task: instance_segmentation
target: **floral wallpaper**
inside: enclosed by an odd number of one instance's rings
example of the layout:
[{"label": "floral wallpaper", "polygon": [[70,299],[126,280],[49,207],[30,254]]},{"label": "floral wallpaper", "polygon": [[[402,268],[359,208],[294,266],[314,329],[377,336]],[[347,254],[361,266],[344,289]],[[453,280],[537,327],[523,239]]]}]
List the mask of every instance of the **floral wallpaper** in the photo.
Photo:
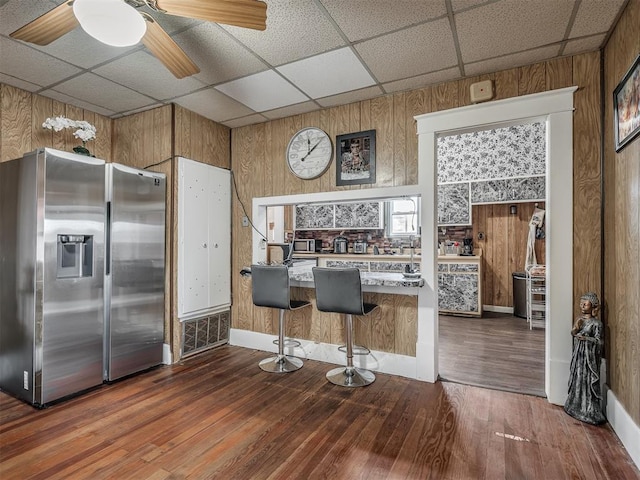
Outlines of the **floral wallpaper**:
[{"label": "floral wallpaper", "polygon": [[545,175],[545,124],[541,122],[534,123],[437,138],[437,161],[438,183],[481,180]]},{"label": "floral wallpaper", "polygon": [[338,204],[335,205],[335,228],[381,228],[380,215],[381,202],[366,202],[368,203]]},{"label": "floral wallpaper", "polygon": [[546,183],[544,175],[535,177],[515,178],[499,180],[491,180],[479,182],[471,182],[471,203],[492,203],[514,201],[533,201],[537,200],[541,201],[545,201],[545,187]]},{"label": "floral wallpaper", "polygon": [[438,206],[437,210],[438,220],[437,218],[438,225],[467,225],[471,224],[471,214],[469,192],[469,182],[464,183],[448,184],[438,186],[437,195],[437,200]]}]

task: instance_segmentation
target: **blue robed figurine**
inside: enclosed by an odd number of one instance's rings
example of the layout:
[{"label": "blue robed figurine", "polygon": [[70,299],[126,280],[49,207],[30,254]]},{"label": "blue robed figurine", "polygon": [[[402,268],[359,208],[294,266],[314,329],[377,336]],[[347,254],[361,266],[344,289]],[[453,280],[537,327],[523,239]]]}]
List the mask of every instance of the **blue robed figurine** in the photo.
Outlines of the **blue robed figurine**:
[{"label": "blue robed figurine", "polygon": [[595,425],[603,423],[607,420],[602,412],[600,378],[600,369],[603,339],[603,324],[596,316],[600,303],[596,293],[590,292],[583,295],[580,299],[580,314],[577,318],[571,331],[573,338],[573,352],[570,369],[568,396],[564,406],[565,412],[576,419]]}]

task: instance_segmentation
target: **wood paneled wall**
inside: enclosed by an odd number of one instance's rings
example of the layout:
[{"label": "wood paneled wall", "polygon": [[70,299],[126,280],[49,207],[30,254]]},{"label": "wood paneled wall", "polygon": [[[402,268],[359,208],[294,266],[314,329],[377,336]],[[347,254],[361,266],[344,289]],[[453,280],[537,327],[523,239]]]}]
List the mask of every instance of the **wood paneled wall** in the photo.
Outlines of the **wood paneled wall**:
[{"label": "wood paneled wall", "polygon": [[87,148],[98,158],[111,162],[111,150],[112,120],[96,113],[70,105],[5,84],[0,84],[0,162],[21,157],[26,153],[38,148],[47,147],[70,152],[74,146],[79,146],[82,142],[73,136],[71,129],[66,129],[59,132],[42,128],[42,123],[49,117],[64,116],[73,120],[84,120],[94,125],[97,131],[96,139],[87,143]]},{"label": "wood paneled wall", "polygon": [[177,192],[178,166],[177,157],[183,157],[226,169],[230,169],[230,129],[177,105],[169,105],[114,120],[113,150],[114,154],[114,161],[138,168],[144,168],[163,173],[167,176],[166,251],[167,274],[165,284],[167,294],[165,298],[165,342],[170,343],[174,360],[180,359],[181,329],[177,313],[177,247],[178,243]]},{"label": "wood paneled wall", "polygon": [[[566,299],[575,303],[580,294],[588,290],[601,292],[600,269],[601,229],[598,221],[586,222],[584,218],[600,219],[600,134],[600,53],[593,52],[418,89],[240,128],[232,129],[232,169],[236,175],[239,196],[250,214],[252,197],[333,191],[349,188],[368,188],[372,186],[336,187],[335,182],[335,161],[325,175],[310,181],[300,180],[290,174],[285,164],[285,150],[291,136],[300,128],[314,126],[322,128],[334,139],[336,135],[371,129],[376,129],[377,149],[377,175],[375,187],[415,184],[417,180],[417,137],[415,131],[414,115],[470,105],[469,88],[472,83],[487,79],[495,81],[496,100],[576,85],[580,87],[575,97],[574,144],[574,170],[576,174],[574,185],[575,211],[574,231],[577,238],[585,239],[576,250],[574,270],[574,299]],[[232,309],[232,321],[235,328],[272,333],[276,332],[273,314],[254,307],[251,302],[250,281],[237,274],[241,268],[251,262],[251,230],[241,225],[242,212],[238,202],[234,201],[232,219],[233,245],[232,266],[234,301]],[[383,295],[379,299],[383,306],[380,320],[372,320],[377,333],[395,331],[394,339],[379,347],[383,350],[412,355],[415,351],[417,302],[401,296]],[[330,328],[323,338],[337,338],[340,334],[338,320],[313,310],[313,319],[299,318],[290,323],[311,324],[316,330]],[[511,258],[519,255],[514,251],[505,258],[498,278],[500,297],[509,298]],[[499,218],[491,213],[478,214],[485,219]],[[304,333],[315,340],[320,334]],[[566,319],[568,329],[573,319]]]},{"label": "wood paneled wall", "polygon": [[[476,205],[472,206],[473,231],[474,245],[482,250],[483,275],[482,286],[483,305],[513,307],[513,289],[512,272],[524,272],[529,230],[528,225],[536,205],[545,210],[544,202],[516,204],[517,214],[510,214],[509,204]],[[546,239],[540,239],[535,242],[536,259],[539,264],[545,264],[545,249]],[[479,241],[478,236],[479,232],[483,232],[483,239]]]},{"label": "wood paneled wall", "polygon": [[640,217],[638,192],[640,183],[640,137],[636,139],[619,152],[615,153],[613,125],[613,91],[640,52],[640,0],[630,0],[604,50],[604,106],[605,110],[604,137],[604,296],[601,300],[604,304],[603,316],[605,323],[608,383],[618,399],[637,425],[640,425],[640,263],[637,256],[640,251]]}]

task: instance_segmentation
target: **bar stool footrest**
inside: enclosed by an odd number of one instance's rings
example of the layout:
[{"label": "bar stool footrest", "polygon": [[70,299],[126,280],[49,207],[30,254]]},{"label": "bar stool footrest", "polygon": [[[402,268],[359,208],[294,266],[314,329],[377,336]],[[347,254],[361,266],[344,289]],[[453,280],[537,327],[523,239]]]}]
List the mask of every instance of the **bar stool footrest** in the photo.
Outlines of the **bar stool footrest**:
[{"label": "bar stool footrest", "polygon": [[[368,355],[371,353],[369,348],[363,346],[353,345],[353,355]],[[346,354],[347,350],[346,344],[338,347],[339,351]]]},{"label": "bar stool footrest", "polygon": [[303,361],[297,357],[276,355],[275,357],[271,357],[260,361],[259,366],[263,371],[274,373],[287,373],[295,371],[299,369],[303,366]]},{"label": "bar stool footrest", "polygon": [[[292,348],[290,347],[296,348],[301,346],[301,342],[297,340],[288,338],[285,338],[284,345],[282,345],[286,348]],[[276,337],[276,339],[274,339],[272,343],[275,345],[279,345],[279,341]]]}]

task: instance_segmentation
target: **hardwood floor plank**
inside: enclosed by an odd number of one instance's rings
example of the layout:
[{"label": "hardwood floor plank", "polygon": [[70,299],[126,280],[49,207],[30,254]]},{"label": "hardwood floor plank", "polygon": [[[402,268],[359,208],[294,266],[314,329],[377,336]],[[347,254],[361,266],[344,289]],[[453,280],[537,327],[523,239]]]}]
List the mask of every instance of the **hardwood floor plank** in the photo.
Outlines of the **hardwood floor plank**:
[{"label": "hardwood floor plank", "polygon": [[174,366],[165,366],[98,388],[40,411],[0,392],[0,476],[1,480],[114,479],[194,480],[207,479],[436,479],[440,480],[601,478],[606,479],[640,479],[640,474],[608,425],[597,427],[579,423],[542,398],[485,389],[447,382],[427,383],[378,373],[375,383],[364,388],[346,389],[327,383],[325,375],[332,365],[308,360],[300,371],[284,375],[264,373],[257,365],[266,353],[237,347],[226,346],[185,359]]},{"label": "hardwood floor plank", "polygon": [[439,358],[440,378],[466,384],[540,396],[545,396],[544,363],[544,329],[529,329],[526,320],[511,315],[491,312],[485,312],[481,319],[439,315]]}]

